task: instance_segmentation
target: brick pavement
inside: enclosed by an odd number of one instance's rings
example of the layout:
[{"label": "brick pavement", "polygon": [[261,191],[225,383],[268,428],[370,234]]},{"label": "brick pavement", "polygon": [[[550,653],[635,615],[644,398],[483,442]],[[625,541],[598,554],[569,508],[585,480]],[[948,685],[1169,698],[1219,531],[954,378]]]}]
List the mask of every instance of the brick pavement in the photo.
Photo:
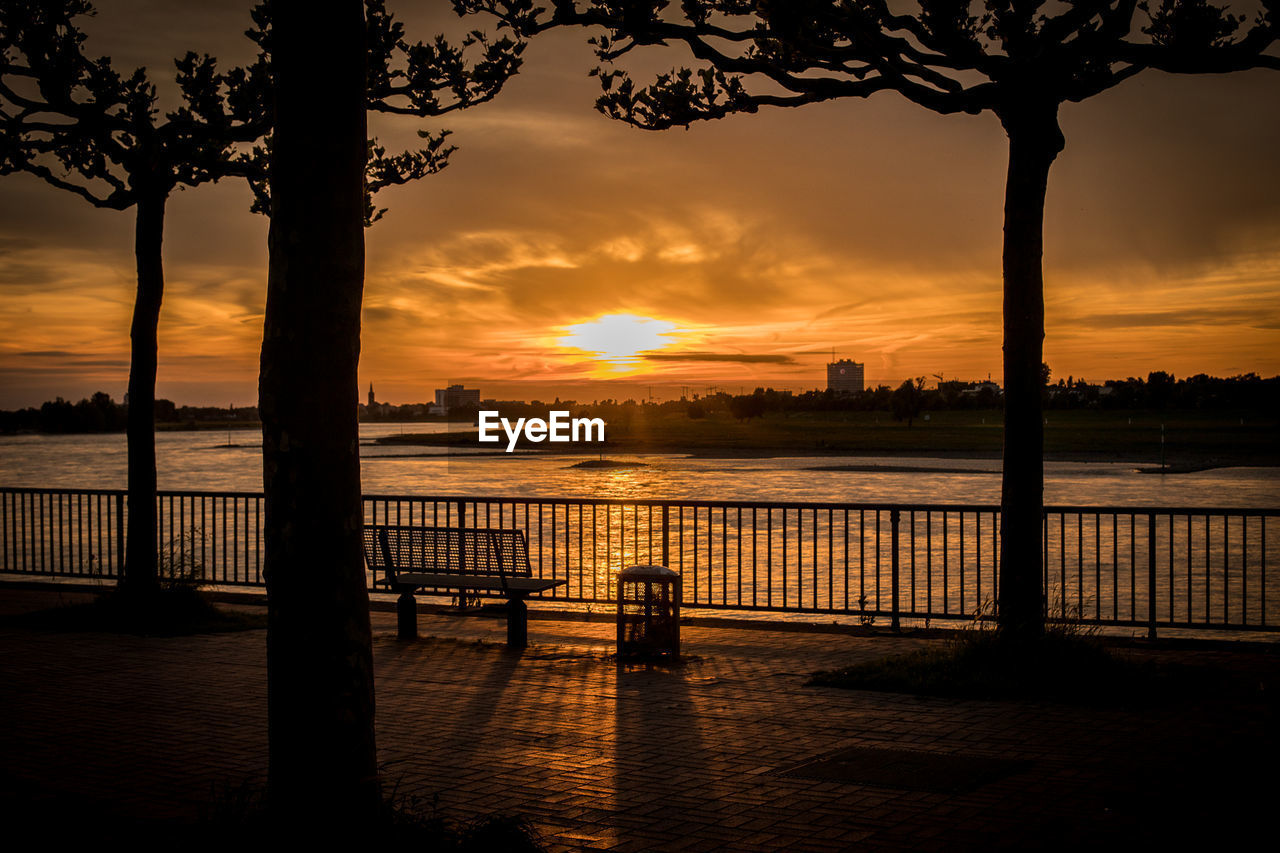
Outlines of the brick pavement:
[{"label": "brick pavement", "polygon": [[[439,638],[407,643],[396,641],[391,614],[374,616],[379,756],[384,777],[403,795],[436,802],[443,813],[461,819],[500,811],[530,816],[553,850],[907,850],[1075,848],[1083,844],[1227,842],[1260,825],[1275,806],[1276,704],[1241,698],[1203,697],[1163,707],[1095,709],[1025,703],[941,699],[803,687],[809,672],[916,647],[929,640],[685,626],[685,651],[700,658],[677,669],[618,667],[608,659],[613,627],[606,623],[532,621],[530,650],[518,655],[503,649],[504,623],[498,619],[423,615],[422,630]],[[3,796],[12,804],[88,797],[116,815],[189,820],[237,785],[262,782],[266,769],[264,632],[163,639],[30,631],[0,626],[0,754],[4,755]],[[1015,773],[957,794],[783,775],[805,762],[859,745],[1024,761]],[[1217,662],[1272,678],[1275,658],[1263,652],[1161,652]],[[40,595],[0,586],[0,612],[30,608]]]}]

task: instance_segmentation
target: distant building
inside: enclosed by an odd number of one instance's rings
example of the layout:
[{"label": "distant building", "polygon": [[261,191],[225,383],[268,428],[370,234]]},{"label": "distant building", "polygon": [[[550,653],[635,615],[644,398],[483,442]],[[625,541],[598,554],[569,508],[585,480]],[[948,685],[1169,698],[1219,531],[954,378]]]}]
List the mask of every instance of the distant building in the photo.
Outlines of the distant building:
[{"label": "distant building", "polygon": [[372,382],[369,387],[367,405],[359,407],[363,413],[372,417],[385,417],[390,416],[393,412],[394,407],[390,404],[386,403],[377,403]]},{"label": "distant building", "polygon": [[455,384],[443,389],[436,389],[435,394],[436,406],[442,408],[445,414],[460,407],[480,408],[480,393],[478,389],[465,389],[461,384]]},{"label": "distant building", "polygon": [[827,365],[827,389],[837,394],[848,394],[859,393],[864,390],[864,371],[865,365],[848,359],[841,359]]},{"label": "distant building", "polygon": [[967,388],[962,390],[959,394],[963,397],[977,397],[985,392],[994,397],[998,397],[1002,395],[1002,390],[999,384],[993,381],[988,380],[969,384],[971,385]]}]

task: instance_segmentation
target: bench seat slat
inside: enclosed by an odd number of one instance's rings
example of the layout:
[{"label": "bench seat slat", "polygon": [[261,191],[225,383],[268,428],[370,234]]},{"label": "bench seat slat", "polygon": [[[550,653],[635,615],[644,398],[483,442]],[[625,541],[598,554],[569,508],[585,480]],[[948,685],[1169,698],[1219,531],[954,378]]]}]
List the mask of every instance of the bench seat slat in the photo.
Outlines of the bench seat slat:
[{"label": "bench seat slat", "polygon": [[466,529],[385,525],[366,525],[364,535],[366,560],[371,570],[391,574],[409,571],[422,571],[428,573],[479,576],[531,577],[532,573],[523,532],[515,529],[470,528]]},{"label": "bench seat slat", "polygon": [[413,588],[466,589],[488,592],[534,593],[565,585],[568,581],[533,577],[523,530],[495,528],[471,528],[463,529],[393,525],[367,525],[364,532],[366,562],[376,576],[375,585]]},{"label": "bench seat slat", "polygon": [[[425,588],[471,589],[483,590],[502,591],[503,587],[502,578],[495,576],[475,576],[452,574],[435,574],[412,572],[401,572],[396,575],[396,584]],[[567,581],[541,578],[517,577],[507,577],[505,589],[522,592],[541,592],[567,583]]]}]

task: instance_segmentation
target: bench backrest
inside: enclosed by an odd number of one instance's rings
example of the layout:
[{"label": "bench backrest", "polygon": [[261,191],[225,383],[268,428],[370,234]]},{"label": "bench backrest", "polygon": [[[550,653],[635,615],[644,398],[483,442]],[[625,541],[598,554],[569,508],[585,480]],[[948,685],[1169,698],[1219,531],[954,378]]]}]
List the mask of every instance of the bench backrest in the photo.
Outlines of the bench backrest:
[{"label": "bench backrest", "polygon": [[364,547],[366,562],[371,572],[383,574],[387,582],[394,583],[396,572],[419,572],[437,574],[479,575],[506,577],[528,577],[532,575],[524,532],[516,529],[423,527],[417,526],[366,525],[364,529]]}]

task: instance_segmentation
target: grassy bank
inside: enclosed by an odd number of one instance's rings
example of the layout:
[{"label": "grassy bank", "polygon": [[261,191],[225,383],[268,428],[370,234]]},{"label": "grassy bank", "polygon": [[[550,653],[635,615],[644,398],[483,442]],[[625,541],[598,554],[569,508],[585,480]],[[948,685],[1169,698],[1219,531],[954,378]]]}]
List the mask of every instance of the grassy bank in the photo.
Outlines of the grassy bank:
[{"label": "grassy bank", "polygon": [[[1276,706],[1274,667],[1263,666],[1263,673],[1209,665],[1187,665],[1153,656],[1146,650],[1110,645],[1090,630],[1073,623],[1051,624],[1040,638],[1028,641],[1010,641],[991,628],[966,628],[944,642],[839,669],[815,672],[808,686],[966,698],[1028,700],[1103,707],[1176,703],[1210,697],[1233,698]],[[1275,661],[1274,649],[1261,652],[1271,665]]]},{"label": "grassy bank", "polygon": [[102,592],[91,600],[0,617],[0,625],[50,631],[123,633],[144,636],[177,636],[266,629],[266,614],[243,612],[217,606],[192,584],[175,584],[148,593],[127,595],[114,588]]}]

